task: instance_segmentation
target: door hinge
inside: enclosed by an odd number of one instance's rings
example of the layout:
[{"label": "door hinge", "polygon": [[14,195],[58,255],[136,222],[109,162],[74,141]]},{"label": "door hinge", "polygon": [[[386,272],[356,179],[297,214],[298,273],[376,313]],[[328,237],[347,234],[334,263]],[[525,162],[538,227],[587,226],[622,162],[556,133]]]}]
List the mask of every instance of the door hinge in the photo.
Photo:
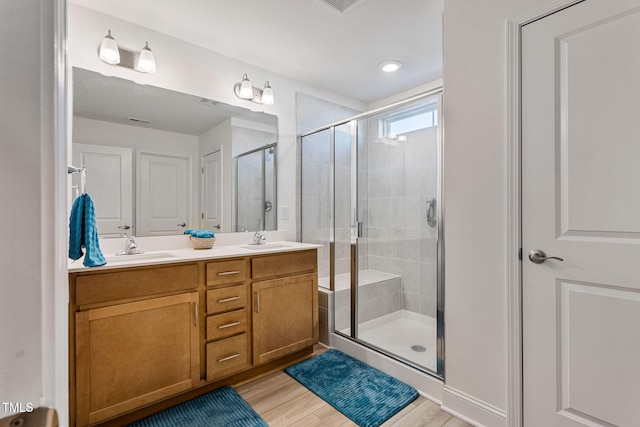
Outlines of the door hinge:
[{"label": "door hinge", "polygon": [[205,169],[203,166],[201,169],[201,173],[204,174],[205,173]]},{"label": "door hinge", "polygon": [[204,213],[201,213],[201,219],[204,219]]},{"label": "door hinge", "polygon": [[518,257],[521,262],[522,260],[522,248],[519,248],[518,253]]}]

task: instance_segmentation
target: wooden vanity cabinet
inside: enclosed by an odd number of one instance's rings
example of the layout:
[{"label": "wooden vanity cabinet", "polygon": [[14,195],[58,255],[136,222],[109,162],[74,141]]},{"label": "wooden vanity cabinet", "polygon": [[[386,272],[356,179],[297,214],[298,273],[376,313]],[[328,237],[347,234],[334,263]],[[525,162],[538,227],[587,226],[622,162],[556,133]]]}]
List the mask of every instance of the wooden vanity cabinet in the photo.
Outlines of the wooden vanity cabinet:
[{"label": "wooden vanity cabinet", "polygon": [[121,425],[172,405],[225,384],[232,384],[285,366],[308,356],[318,339],[317,290],[317,262],[316,249],[272,254],[137,267],[85,270],[69,273],[70,297],[70,387],[71,425],[84,426],[100,424]]},{"label": "wooden vanity cabinet", "polygon": [[[199,301],[197,264],[183,266],[120,270],[97,274],[71,275],[72,295],[72,307],[76,307],[73,325],[75,329],[75,423],[80,426],[96,424],[192,388],[200,382],[200,364],[198,310]],[[132,287],[122,287],[123,276],[137,284]],[[103,285],[103,293],[87,291]],[[184,292],[185,283],[191,283],[192,292]],[[174,295],[155,296],[158,290],[163,294],[174,292]],[[176,274],[180,276],[180,280],[172,281]],[[101,294],[111,297],[96,297]]]},{"label": "wooden vanity cabinet", "polygon": [[253,347],[253,363],[259,365],[312,345],[318,342],[317,273],[317,256],[315,250],[305,251],[262,256],[252,258],[252,276],[254,280],[251,285],[253,301],[252,323]]},{"label": "wooden vanity cabinet", "polygon": [[206,263],[206,314],[206,381],[213,381],[247,369],[251,366],[251,339],[249,319],[249,310],[248,285],[246,281],[249,276],[249,258],[243,258],[234,260],[214,261]]}]

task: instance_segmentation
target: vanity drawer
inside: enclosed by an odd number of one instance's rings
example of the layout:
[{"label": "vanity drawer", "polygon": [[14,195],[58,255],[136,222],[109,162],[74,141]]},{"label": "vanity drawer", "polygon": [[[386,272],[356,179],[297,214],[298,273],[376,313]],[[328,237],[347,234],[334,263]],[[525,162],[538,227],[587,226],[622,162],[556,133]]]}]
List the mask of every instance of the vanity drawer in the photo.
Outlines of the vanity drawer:
[{"label": "vanity drawer", "polygon": [[245,307],[247,302],[247,286],[243,284],[240,285],[217,289],[207,291],[207,314],[211,314],[229,311]]},{"label": "vanity drawer", "polygon": [[278,254],[253,257],[251,260],[252,264],[252,279],[259,279],[280,276],[312,273],[317,271],[317,253],[315,249],[312,250],[297,251]]},{"label": "vanity drawer", "polygon": [[226,313],[210,316],[206,318],[206,326],[207,324],[206,337],[207,340],[213,340],[235,335],[239,333],[246,332],[248,321],[248,314],[246,309],[242,309]]},{"label": "vanity drawer", "polygon": [[198,264],[191,264],[172,266],[158,266],[136,269],[127,268],[115,271],[95,273],[86,275],[75,275],[75,304],[80,306],[85,305],[153,295],[157,294],[189,290],[195,289],[198,285]]},{"label": "vanity drawer", "polygon": [[248,276],[247,271],[247,262],[244,258],[239,260],[221,261],[206,263],[206,276],[207,286],[223,285],[244,282]]},{"label": "vanity drawer", "polygon": [[245,333],[240,335],[209,343],[206,346],[206,380],[210,381],[238,372],[250,366],[250,357],[248,341],[248,335]]}]

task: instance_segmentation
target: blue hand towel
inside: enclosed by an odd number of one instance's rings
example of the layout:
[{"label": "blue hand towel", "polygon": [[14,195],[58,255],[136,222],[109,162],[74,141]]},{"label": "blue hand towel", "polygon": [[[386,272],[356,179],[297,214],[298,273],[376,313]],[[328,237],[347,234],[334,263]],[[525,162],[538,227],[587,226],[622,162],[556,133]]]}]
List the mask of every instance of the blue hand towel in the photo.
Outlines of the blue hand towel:
[{"label": "blue hand towel", "polygon": [[100,266],[106,264],[106,260],[100,250],[96,225],[95,212],[95,208],[91,197],[86,193],[78,196],[75,200],[71,209],[70,222],[69,258],[76,260],[83,256],[82,248],[86,249],[83,264],[88,267]]},{"label": "blue hand towel", "polygon": [[214,236],[214,232],[209,230],[193,230],[191,234],[192,237],[201,238],[213,238]]},{"label": "blue hand towel", "polygon": [[200,238],[213,238],[215,235],[213,231],[212,230],[196,229],[188,229],[184,231],[184,234],[187,234],[193,237]]}]

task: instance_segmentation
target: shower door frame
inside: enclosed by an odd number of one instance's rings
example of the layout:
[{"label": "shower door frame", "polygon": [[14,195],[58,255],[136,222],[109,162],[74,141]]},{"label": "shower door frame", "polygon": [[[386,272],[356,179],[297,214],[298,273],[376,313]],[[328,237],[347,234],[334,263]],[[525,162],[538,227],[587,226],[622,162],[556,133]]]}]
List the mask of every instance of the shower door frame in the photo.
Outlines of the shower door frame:
[{"label": "shower door frame", "polygon": [[[336,195],[335,180],[336,165],[335,152],[335,128],[347,124],[351,125],[351,204],[352,230],[355,224],[356,243],[350,243],[350,333],[346,334],[333,328],[329,331],[357,344],[371,349],[436,378],[443,380],[445,375],[444,362],[445,349],[444,328],[444,244],[443,174],[442,170],[444,125],[442,110],[443,98],[443,87],[439,86],[431,90],[395,103],[379,108],[300,134],[297,139],[298,177],[298,207],[297,236],[300,241],[302,237],[302,218],[303,214],[302,201],[302,142],[304,137],[328,130],[330,138],[329,193],[331,217],[329,223],[329,289],[335,293],[335,199]],[[416,101],[437,96],[437,131],[436,166],[436,215],[438,227],[437,234],[437,274],[436,285],[437,297],[436,320],[436,371],[414,363],[384,349],[358,339],[358,242],[360,235],[360,222],[358,222],[358,121]],[[335,325],[330,320],[328,325]],[[332,314],[335,319],[335,309]]]}]

